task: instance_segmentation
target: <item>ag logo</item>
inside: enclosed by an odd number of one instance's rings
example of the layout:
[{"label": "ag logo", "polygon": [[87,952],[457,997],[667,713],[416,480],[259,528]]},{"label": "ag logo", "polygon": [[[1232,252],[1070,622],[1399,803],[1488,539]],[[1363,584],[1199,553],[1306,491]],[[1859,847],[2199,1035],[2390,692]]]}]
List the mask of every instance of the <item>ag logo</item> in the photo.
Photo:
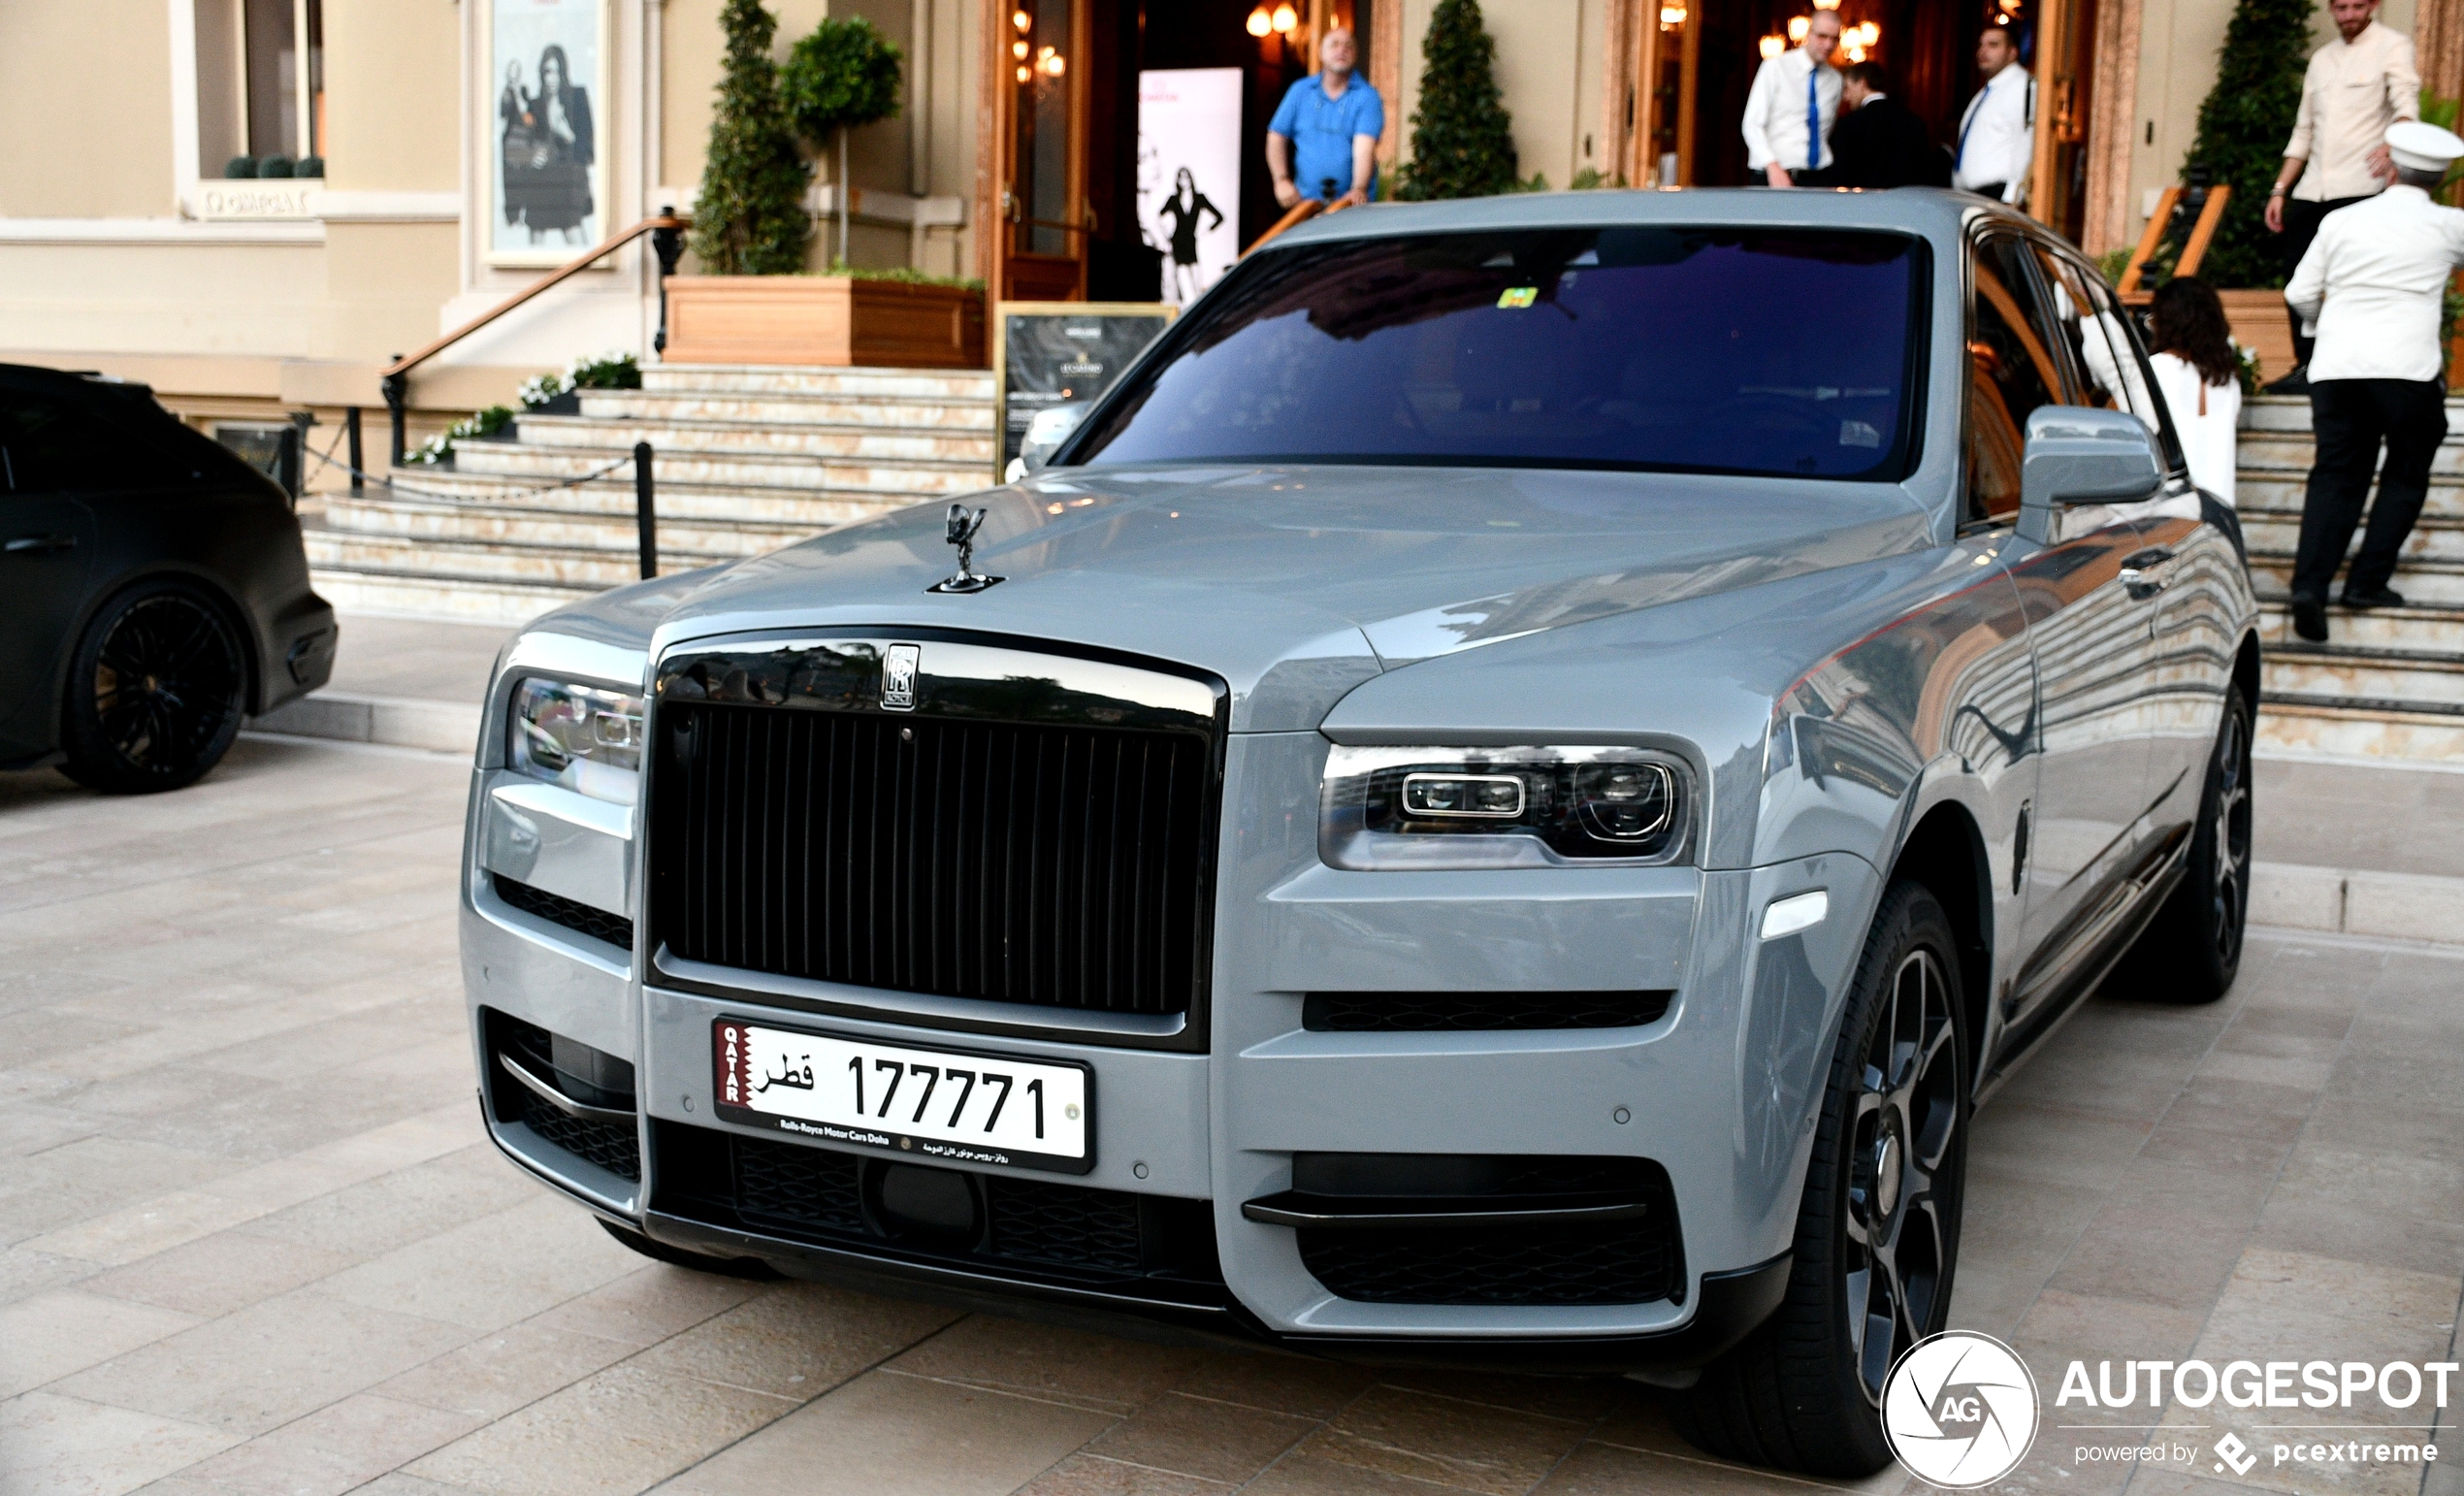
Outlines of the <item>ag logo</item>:
[{"label": "ag logo", "polygon": [[2038,1392],[2030,1372],[2007,1345],[1985,1335],[1951,1330],[1919,1342],[1892,1368],[1881,1402],[1883,1428],[1893,1452],[1909,1471],[1934,1486],[1958,1489],[1981,1486],[1999,1480],[2015,1469],[2031,1446],[2039,1421]]}]

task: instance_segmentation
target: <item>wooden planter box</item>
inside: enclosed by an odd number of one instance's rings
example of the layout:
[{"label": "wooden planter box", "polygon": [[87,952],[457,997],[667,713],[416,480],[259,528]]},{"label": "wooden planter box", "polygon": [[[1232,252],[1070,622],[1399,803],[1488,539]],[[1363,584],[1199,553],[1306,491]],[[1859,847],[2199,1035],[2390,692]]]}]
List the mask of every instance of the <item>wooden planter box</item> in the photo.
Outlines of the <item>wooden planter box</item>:
[{"label": "wooden planter box", "polygon": [[2218,293],[2235,341],[2253,347],[2258,358],[2262,382],[2273,382],[2290,372],[2295,362],[2289,315],[2281,290],[2221,290]]},{"label": "wooden planter box", "polygon": [[983,292],[956,287],[817,276],[694,276],[666,277],[668,341],[663,361],[675,363],[983,369],[986,365],[986,317]]}]

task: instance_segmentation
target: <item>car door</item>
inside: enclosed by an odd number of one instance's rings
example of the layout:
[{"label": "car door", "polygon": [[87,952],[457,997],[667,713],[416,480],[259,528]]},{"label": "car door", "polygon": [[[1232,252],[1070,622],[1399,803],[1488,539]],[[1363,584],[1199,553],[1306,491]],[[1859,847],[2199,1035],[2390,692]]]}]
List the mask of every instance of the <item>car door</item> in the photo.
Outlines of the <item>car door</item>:
[{"label": "car door", "polygon": [[93,515],[75,493],[67,459],[81,448],[89,462],[102,457],[100,430],[83,413],[62,401],[0,387],[0,758],[15,760],[54,748],[51,694],[82,611],[97,543]]},{"label": "car door", "polygon": [[2091,373],[2091,402],[2135,412],[2158,435],[2170,476],[2160,498],[2128,508],[2143,542],[2127,567],[2137,573],[2149,615],[2150,664],[2137,712],[2150,742],[2147,818],[2149,833],[2160,845],[2193,822],[2231,677],[2238,637],[2231,624],[2243,563],[2229,534],[2204,519],[2205,504],[2189,481],[2179,440],[2133,322],[2098,275],[2074,256],[2045,249],[2041,263],[2086,309],[2080,322],[2082,365]]},{"label": "car door", "polygon": [[[2037,664],[2038,785],[2022,870],[2024,960],[2004,1017],[2023,1025],[2028,1009],[2057,993],[2061,977],[2109,924],[2135,863],[2149,764],[2147,738],[2136,714],[2149,661],[2148,613],[2123,575],[2126,561],[2142,548],[2140,532],[2126,513],[2100,507],[2065,512],[2050,543],[2039,545],[2012,534],[2005,559],[2022,601]],[[1974,244],[1969,330],[1971,391],[1969,484],[1972,504],[1989,514],[2017,514],[2024,422],[2036,406],[2081,401],[2061,318],[2033,264],[2028,239],[2015,231],[1990,231]]]}]

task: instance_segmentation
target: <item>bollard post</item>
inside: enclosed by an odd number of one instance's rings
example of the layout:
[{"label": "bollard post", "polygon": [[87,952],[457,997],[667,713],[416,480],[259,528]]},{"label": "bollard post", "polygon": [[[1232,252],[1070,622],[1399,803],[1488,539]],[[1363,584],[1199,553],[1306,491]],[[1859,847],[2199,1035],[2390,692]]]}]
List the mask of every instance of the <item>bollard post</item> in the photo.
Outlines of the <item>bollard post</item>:
[{"label": "bollard post", "polygon": [[301,492],[303,463],[302,456],[303,436],[301,427],[295,423],[285,427],[279,434],[276,466],[276,479],[286,495],[293,510],[297,509]]},{"label": "bollard post", "polygon": [[356,405],[346,407],[346,427],[350,491],[356,496],[364,492],[363,424],[361,407]]},{"label": "bollard post", "polygon": [[633,453],[640,576],[647,580],[658,575],[652,445],[645,441],[634,444]]}]

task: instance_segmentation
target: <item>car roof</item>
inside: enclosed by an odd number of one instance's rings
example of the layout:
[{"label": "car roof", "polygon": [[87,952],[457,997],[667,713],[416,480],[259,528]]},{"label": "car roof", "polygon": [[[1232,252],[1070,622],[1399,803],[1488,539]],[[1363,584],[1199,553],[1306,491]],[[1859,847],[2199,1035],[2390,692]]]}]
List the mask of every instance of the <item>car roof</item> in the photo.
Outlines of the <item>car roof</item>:
[{"label": "car roof", "polygon": [[105,390],[119,394],[150,398],[154,392],[150,386],[135,381],[120,379],[92,371],[68,371],[39,366],[0,363],[0,387],[74,395],[98,390]]},{"label": "car roof", "polygon": [[1380,203],[1317,216],[1278,237],[1268,250],[1337,242],[1450,232],[1642,225],[1844,228],[1885,229],[1917,233],[1948,244],[1975,218],[1990,216],[2026,227],[2030,221],[2000,204],[1973,194],[1935,188],[1902,188],[1886,190],[1714,188],[1674,190],[1615,189],[1506,195],[1427,203]]}]

